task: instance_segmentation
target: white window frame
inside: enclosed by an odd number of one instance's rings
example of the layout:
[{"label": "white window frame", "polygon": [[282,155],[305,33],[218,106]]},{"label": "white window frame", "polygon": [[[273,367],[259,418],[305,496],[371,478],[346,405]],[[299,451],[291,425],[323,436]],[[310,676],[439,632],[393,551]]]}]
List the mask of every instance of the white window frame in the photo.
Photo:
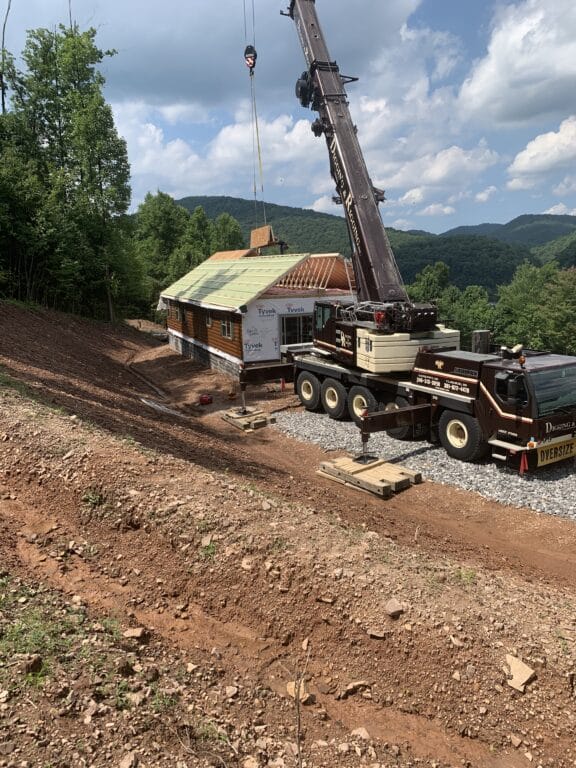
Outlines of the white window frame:
[{"label": "white window frame", "polygon": [[234,326],[232,320],[228,318],[221,318],[221,338],[232,339],[234,338]]}]

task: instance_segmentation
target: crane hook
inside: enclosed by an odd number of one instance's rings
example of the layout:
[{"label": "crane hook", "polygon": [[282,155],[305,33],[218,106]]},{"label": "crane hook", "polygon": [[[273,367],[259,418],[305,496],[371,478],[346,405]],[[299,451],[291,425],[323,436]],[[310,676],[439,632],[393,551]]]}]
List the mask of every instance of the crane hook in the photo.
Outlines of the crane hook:
[{"label": "crane hook", "polygon": [[254,71],[256,64],[257,56],[257,52],[254,46],[250,45],[247,45],[244,52],[244,57],[247,68],[248,67],[250,72],[250,76],[253,76]]}]

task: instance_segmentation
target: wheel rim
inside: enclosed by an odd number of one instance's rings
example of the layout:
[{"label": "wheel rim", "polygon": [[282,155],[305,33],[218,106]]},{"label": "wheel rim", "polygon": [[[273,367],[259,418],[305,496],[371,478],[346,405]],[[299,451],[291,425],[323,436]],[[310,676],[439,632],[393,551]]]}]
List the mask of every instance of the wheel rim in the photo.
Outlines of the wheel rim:
[{"label": "wheel rim", "polygon": [[304,380],[302,383],[300,388],[302,399],[308,401],[312,400],[314,392],[313,386],[309,380]]},{"label": "wheel rim", "polygon": [[339,399],[338,395],[336,391],[333,387],[328,387],[325,391],[325,402],[327,407],[331,409],[335,409],[339,403]]},{"label": "wheel rim", "polygon": [[458,420],[451,420],[446,427],[446,435],[449,442],[454,448],[461,449],[467,445],[468,441],[468,431],[463,423]]},{"label": "wheel rim", "polygon": [[367,404],[366,400],[363,395],[358,394],[353,397],[352,402],[352,409],[356,417],[361,417],[364,412],[367,408]]}]

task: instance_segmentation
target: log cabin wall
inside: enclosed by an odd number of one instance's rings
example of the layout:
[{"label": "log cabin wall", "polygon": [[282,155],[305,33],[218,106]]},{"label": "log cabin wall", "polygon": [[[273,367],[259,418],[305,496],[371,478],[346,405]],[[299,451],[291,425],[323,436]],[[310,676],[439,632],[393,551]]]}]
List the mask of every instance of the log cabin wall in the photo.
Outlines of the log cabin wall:
[{"label": "log cabin wall", "polygon": [[181,334],[184,338],[170,336],[171,346],[181,353],[203,364],[236,375],[238,366],[226,359],[218,357],[218,351],[242,361],[242,317],[236,313],[217,310],[211,310],[170,300],[167,319],[168,329]]}]

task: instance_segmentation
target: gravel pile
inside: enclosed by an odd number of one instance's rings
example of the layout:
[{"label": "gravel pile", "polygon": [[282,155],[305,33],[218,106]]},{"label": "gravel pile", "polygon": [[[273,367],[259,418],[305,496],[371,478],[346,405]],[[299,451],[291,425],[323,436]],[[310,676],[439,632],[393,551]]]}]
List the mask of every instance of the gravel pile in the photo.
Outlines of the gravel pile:
[{"label": "gravel pile", "polygon": [[[493,460],[470,464],[453,459],[441,448],[422,441],[399,441],[389,437],[384,433],[378,433],[369,438],[369,450],[392,461],[400,462],[410,469],[421,472],[426,479],[478,493],[487,499],[519,507],[525,507],[550,514],[576,519],[576,465],[574,461],[565,461],[523,476]],[[361,449],[360,432],[352,422],[341,422],[330,419],[327,415],[296,411],[276,413],[276,427],[297,439],[318,444],[326,450],[345,450],[357,454]]]}]

